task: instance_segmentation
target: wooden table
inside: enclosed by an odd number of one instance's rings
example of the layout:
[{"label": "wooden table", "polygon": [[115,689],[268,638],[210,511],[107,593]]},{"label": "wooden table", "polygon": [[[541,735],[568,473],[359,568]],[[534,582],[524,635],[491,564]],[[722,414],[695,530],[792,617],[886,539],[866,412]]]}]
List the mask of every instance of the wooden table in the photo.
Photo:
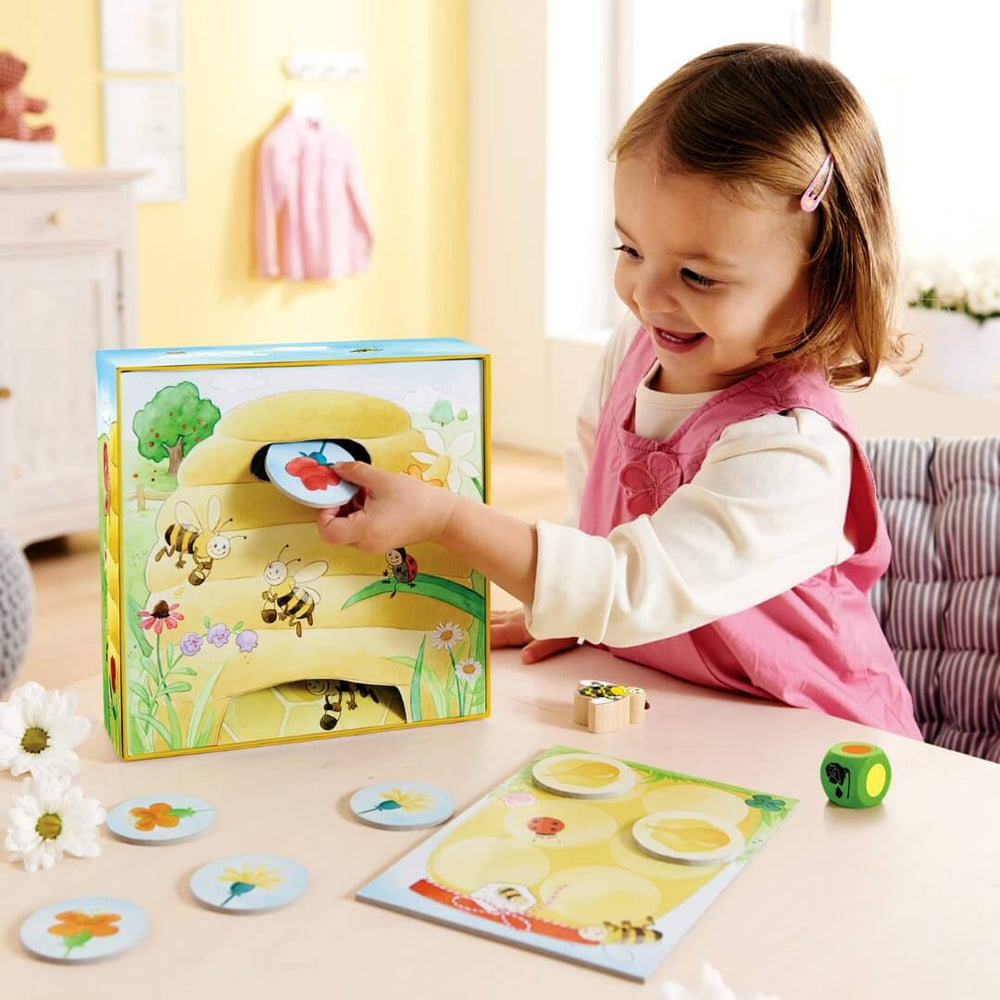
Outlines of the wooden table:
[{"label": "wooden table", "polygon": [[[738,992],[763,991],[787,1000],[992,999],[1000,988],[1000,769],[997,765],[831,718],[689,686],[587,647],[528,668],[509,650],[494,654],[494,713],[488,721],[143,762],[118,763],[102,730],[84,743],[78,783],[107,807],[146,792],[183,792],[205,797],[219,809],[216,827],[200,838],[174,846],[146,847],[123,844],[102,830],[100,859],[66,859],[51,870],[30,875],[19,865],[0,863],[0,995],[23,1000],[61,996],[94,998],[131,993],[143,997],[256,997],[560,998],[657,996],[668,978],[693,987],[703,961],[711,961]],[[645,985],[354,901],[354,891],[429,835],[426,831],[377,831],[353,821],[346,805],[351,792],[378,779],[421,779],[448,788],[463,810],[536,753],[556,742],[802,800],[796,810]],[[33,960],[19,946],[19,924],[40,906],[81,895],[123,896],[147,908],[151,934],[135,951],[103,963],[69,968]],[[238,852],[280,853],[308,867],[312,885],[304,898],[281,912],[234,917],[205,910],[191,899],[187,883],[192,870],[208,861]],[[828,806],[818,779],[820,761],[829,744],[847,739],[875,741],[887,751],[895,772],[887,799],[873,811],[854,811]],[[595,737],[572,723],[572,692],[580,677],[605,677],[646,687],[652,704],[645,725]],[[100,683],[96,678],[77,686],[82,709],[98,720]],[[0,812],[6,811],[19,782],[0,775]]]}]

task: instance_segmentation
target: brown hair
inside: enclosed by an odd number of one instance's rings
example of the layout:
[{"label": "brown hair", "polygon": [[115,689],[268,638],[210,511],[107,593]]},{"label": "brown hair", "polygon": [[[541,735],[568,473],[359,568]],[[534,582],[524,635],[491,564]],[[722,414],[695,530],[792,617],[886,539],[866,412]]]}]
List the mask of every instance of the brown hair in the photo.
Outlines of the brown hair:
[{"label": "brown hair", "polygon": [[767,359],[794,358],[823,366],[832,385],[863,387],[870,383],[881,361],[902,361],[901,339],[892,326],[896,306],[898,267],[895,227],[882,145],[871,114],[850,81],[830,63],[783,45],[748,43],[719,47],[694,58],[657,86],[631,115],[610,149],[612,159],[653,153],[663,170],[708,175],[724,184],[736,197],[745,197],[762,188],[798,199],[830,152],[836,166],[832,182],[816,213],[819,228],[808,264],[809,304],[805,327],[763,353]]}]

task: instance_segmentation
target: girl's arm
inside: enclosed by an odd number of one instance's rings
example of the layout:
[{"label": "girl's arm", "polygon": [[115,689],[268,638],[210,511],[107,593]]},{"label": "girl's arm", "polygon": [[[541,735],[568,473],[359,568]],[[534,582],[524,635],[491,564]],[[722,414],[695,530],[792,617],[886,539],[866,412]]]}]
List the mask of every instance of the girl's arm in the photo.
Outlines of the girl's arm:
[{"label": "girl's arm", "polygon": [[666,638],[758,605],[852,555],[853,549],[843,533],[851,476],[850,443],[824,417],[807,410],[792,410],[788,415],[773,414],[731,425],[712,447],[692,481],[680,487],[656,512],[618,526],[602,539],[563,526],[541,522],[537,526],[536,593],[525,625],[534,636],[576,634],[591,642],[627,647]]},{"label": "girl's arm", "polygon": [[[394,476],[363,463],[341,463],[334,467],[340,477],[368,489],[369,495],[362,510],[344,517],[334,510],[320,511],[317,521],[321,535],[328,543],[349,545],[368,551],[381,551],[422,541],[433,541],[453,550],[508,593],[530,606],[534,599],[537,541],[535,527],[476,501],[437,487],[430,487],[408,476]],[[622,360],[636,334],[639,323],[628,313],[620,322],[608,342],[601,363],[592,378],[578,416],[575,439],[565,458],[572,522],[575,527],[600,412]]]}]

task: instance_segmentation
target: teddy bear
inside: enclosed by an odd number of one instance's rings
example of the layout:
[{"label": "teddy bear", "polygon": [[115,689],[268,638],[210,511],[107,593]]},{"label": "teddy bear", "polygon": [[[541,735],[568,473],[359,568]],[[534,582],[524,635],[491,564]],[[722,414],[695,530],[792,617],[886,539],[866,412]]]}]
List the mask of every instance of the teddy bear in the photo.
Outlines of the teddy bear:
[{"label": "teddy bear", "polygon": [[27,64],[9,52],[0,52],[0,139],[10,139],[22,141],[52,141],[56,133],[52,125],[33,127],[21,119],[24,112],[37,113],[44,112],[49,103],[42,99],[29,97],[21,91],[20,84],[28,69]]}]

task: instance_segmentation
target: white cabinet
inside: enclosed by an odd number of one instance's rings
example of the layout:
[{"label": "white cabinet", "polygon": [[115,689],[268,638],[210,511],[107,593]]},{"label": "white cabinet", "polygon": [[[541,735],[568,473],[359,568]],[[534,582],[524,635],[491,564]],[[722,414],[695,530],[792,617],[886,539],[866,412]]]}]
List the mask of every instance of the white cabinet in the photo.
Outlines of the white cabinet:
[{"label": "white cabinet", "polygon": [[7,534],[22,544],[96,526],[99,466],[96,445],[94,352],[98,349],[137,346],[133,181],[138,174],[118,171],[50,171],[42,174],[0,174],[0,523]]}]

